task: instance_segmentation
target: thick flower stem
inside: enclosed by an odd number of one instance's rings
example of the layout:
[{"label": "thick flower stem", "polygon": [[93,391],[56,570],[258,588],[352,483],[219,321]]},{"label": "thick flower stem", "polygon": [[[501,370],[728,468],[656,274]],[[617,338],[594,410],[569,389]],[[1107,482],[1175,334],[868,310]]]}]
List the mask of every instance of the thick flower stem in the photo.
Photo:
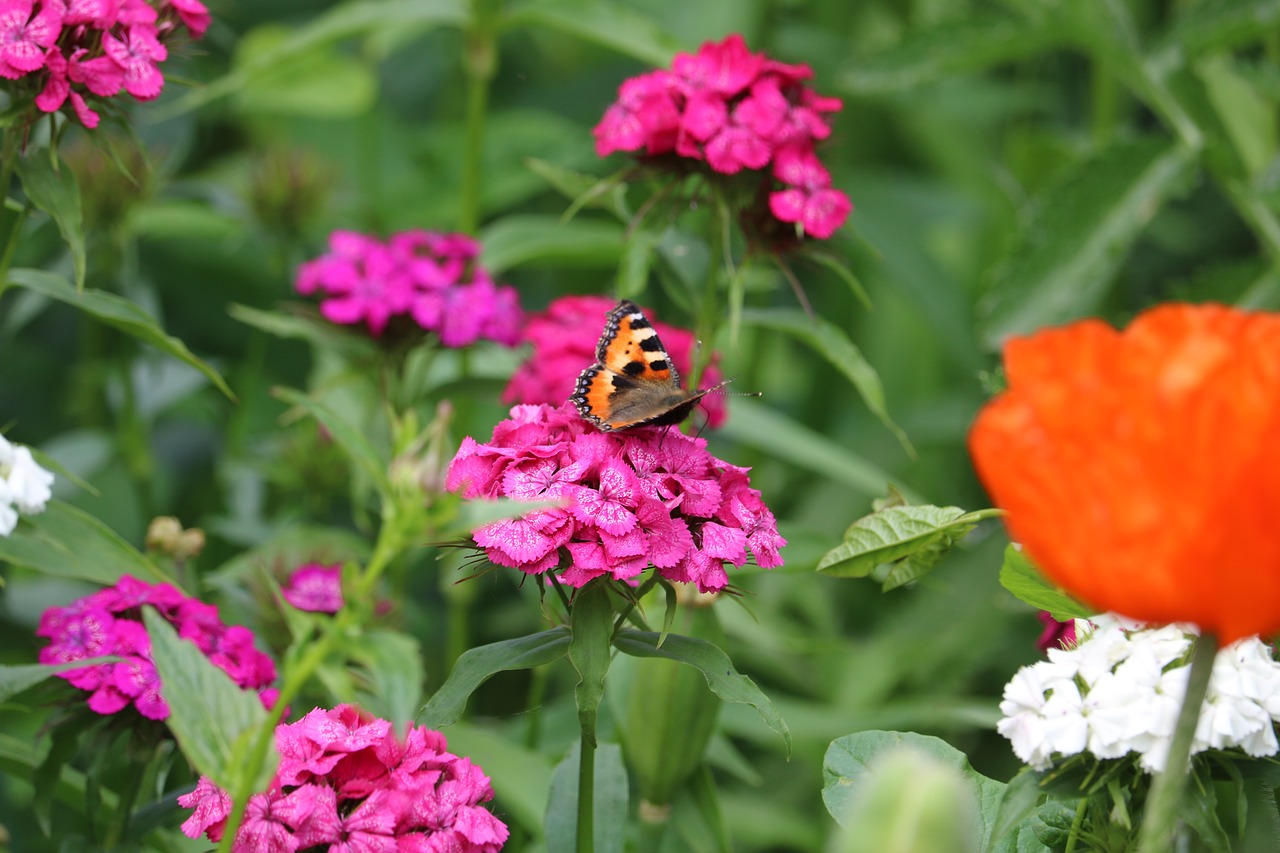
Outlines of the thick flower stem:
[{"label": "thick flower stem", "polygon": [[464,66],[466,77],[466,131],[459,203],[458,224],[460,232],[474,234],[479,224],[485,128],[490,85],[496,69],[496,40],[494,30],[493,3],[489,0],[471,0],[471,22],[466,35]]},{"label": "thick flower stem", "polygon": [[1206,634],[1199,637],[1194,644],[1186,693],[1178,719],[1164,770],[1156,777],[1151,787],[1139,836],[1138,853],[1166,853],[1173,848],[1174,836],[1178,822],[1178,811],[1190,762],[1192,744],[1201,709],[1209,684],[1219,645],[1215,635]]},{"label": "thick flower stem", "polygon": [[591,853],[594,849],[594,764],[595,744],[589,741],[584,731],[580,744],[580,754],[577,807],[577,842],[576,853]]}]

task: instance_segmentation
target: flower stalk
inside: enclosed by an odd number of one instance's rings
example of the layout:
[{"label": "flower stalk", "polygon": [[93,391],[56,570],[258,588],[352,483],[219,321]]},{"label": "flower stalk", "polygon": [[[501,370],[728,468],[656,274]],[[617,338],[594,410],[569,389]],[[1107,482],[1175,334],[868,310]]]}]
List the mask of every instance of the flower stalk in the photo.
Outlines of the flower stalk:
[{"label": "flower stalk", "polygon": [[595,745],[594,740],[584,731],[581,736],[580,743],[577,814],[577,844],[576,853],[594,853],[594,779]]},{"label": "flower stalk", "polygon": [[1196,640],[1193,647],[1188,683],[1164,770],[1156,778],[1151,788],[1139,837],[1138,853],[1162,853],[1173,848],[1174,835],[1178,824],[1178,811],[1190,763],[1192,744],[1202,705],[1208,689],[1219,645],[1215,634],[1204,634]]}]

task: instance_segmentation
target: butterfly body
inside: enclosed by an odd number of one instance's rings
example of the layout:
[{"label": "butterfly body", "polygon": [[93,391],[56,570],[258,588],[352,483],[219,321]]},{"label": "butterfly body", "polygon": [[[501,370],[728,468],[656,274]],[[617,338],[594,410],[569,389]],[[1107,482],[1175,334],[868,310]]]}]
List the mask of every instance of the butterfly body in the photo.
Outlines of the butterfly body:
[{"label": "butterfly body", "polygon": [[610,431],[648,425],[671,425],[683,421],[701,398],[725,383],[704,390],[692,391],[681,388],[678,373],[651,324],[636,305],[628,300],[623,300],[607,315],[607,323],[596,348],[596,363],[584,370],[578,379],[571,399],[582,416],[601,430]]}]

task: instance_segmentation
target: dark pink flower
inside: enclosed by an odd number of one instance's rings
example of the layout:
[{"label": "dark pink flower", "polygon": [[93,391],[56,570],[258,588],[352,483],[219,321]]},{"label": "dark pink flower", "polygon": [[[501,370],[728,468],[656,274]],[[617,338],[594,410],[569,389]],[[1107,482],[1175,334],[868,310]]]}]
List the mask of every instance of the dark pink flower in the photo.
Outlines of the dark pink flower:
[{"label": "dark pink flower", "polygon": [[1041,651],[1046,653],[1052,649],[1059,648],[1070,648],[1076,644],[1075,620],[1057,621],[1048,611],[1039,611],[1037,615],[1044,628],[1036,643],[1036,647]]},{"label": "dark pink flower", "polygon": [[300,566],[291,573],[282,593],[287,602],[298,609],[312,612],[335,613],[343,607],[343,599],[341,587],[341,565],[326,566],[312,563]]},{"label": "dark pink flower", "polygon": [[673,61],[673,71],[685,92],[710,91],[730,98],[749,87],[764,68],[765,56],[751,53],[741,35],[736,33],[728,36],[721,43],[705,42],[694,55],[678,53]]},{"label": "dark pink flower", "polygon": [[[402,742],[388,721],[370,718],[350,705],[327,711],[316,708],[297,723],[277,726],[276,743],[281,761],[267,792],[255,794],[232,847],[234,853],[309,850],[392,853],[423,850],[439,853],[496,853],[506,843],[508,828],[480,805],[494,796],[489,779],[467,759],[449,753],[443,734],[412,726]],[[214,842],[222,836],[231,800],[203,776],[196,790],[180,799],[180,804],[196,811],[182,826],[183,833],[195,839],[203,832]]]},{"label": "dark pink flower", "polygon": [[[601,296],[567,296],[554,300],[544,312],[530,316],[524,326],[523,341],[532,344],[532,353],[515,372],[503,392],[502,399],[507,403],[559,405],[570,397],[579,374],[595,360],[595,347],[601,331],[601,319],[617,304],[614,300]],[[683,377],[690,374],[697,343],[693,332],[656,321],[652,325],[667,348],[673,364]],[[723,395],[710,395],[702,399],[698,411],[704,414],[708,427],[720,427],[727,417],[727,407]],[[703,373],[699,387],[706,388],[719,384],[722,377],[714,361]]]},{"label": "dark pink flower", "polygon": [[335,231],[330,236],[330,253],[300,265],[294,287],[302,294],[322,293],[321,313],[332,322],[347,325],[363,322],[376,337],[394,322],[435,332],[446,346],[461,347],[484,338],[512,347],[517,341],[522,317],[516,292],[512,288],[496,285],[477,261],[479,245],[468,236],[416,230],[397,234],[385,242],[353,232]]},{"label": "dark pink flower", "polygon": [[15,79],[45,67],[48,51],[58,39],[62,29],[62,10],[59,5],[48,0],[39,0],[39,9],[35,9],[37,0],[3,0],[0,4],[0,76],[10,79]]},{"label": "dark pink flower", "polygon": [[554,569],[562,582],[578,587],[601,575],[627,581],[652,566],[667,579],[695,583],[704,591],[720,590],[729,583],[724,564],[740,566],[753,554],[761,567],[780,565],[778,550],[785,543],[758,492],[746,485],[746,470],[726,464],[706,451],[706,442],[660,426],[602,433],[583,420],[569,402],[558,407],[525,405],[512,408],[510,419],[496,426],[491,441],[482,445],[468,438],[450,466],[445,487],[468,498],[551,496],[567,502],[566,508],[541,509],[476,528],[472,538],[493,563],[536,575]]},{"label": "dark pink flower", "polygon": [[597,154],[603,157],[615,151],[637,151],[643,148],[648,155],[658,155],[672,150],[680,123],[680,112],[673,93],[674,78],[667,71],[655,71],[625,80],[620,86],[618,101],[607,109],[603,119],[593,130]]},{"label": "dark pink flower", "polygon": [[107,30],[115,25],[119,12],[119,0],[69,0],[62,22],[64,26],[69,26],[85,24],[99,30]]},{"label": "dark pink flower", "polygon": [[35,634],[50,639],[50,644],[39,651],[40,663],[55,664],[108,655],[123,658],[120,662],[93,665],[65,672],[58,675],[78,689],[89,691],[88,706],[98,714],[114,714],[131,706],[147,719],[162,720],[169,716],[169,707],[160,694],[161,684],[152,660],[150,639],[141,620],[141,606],[150,605],[177,628],[179,636],[191,640],[242,688],[264,693],[277,674],[272,660],[254,647],[252,633],[241,626],[225,626],[217,616],[216,608],[187,597],[169,584],[148,584],[125,574],[116,584],[61,608],[51,608],[44,613]]},{"label": "dark pink flower", "polygon": [[780,221],[801,224],[805,233],[823,239],[830,237],[845,221],[852,209],[852,204],[844,193],[831,188],[829,173],[810,149],[790,147],[779,152],[775,164],[775,174],[787,188],[771,194],[769,199],[770,209]]},{"label": "dark pink flower", "polygon": [[175,11],[186,28],[194,39],[200,39],[207,30],[211,22],[211,16],[206,6],[198,0],[165,0],[165,5]]}]

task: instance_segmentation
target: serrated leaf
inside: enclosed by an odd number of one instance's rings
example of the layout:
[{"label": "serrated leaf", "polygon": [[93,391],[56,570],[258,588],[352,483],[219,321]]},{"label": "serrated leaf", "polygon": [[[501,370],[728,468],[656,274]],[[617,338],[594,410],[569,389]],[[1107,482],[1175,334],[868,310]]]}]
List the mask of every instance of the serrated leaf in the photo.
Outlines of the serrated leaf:
[{"label": "serrated leaf", "polygon": [[[179,638],[174,627],[150,607],[143,607],[143,617],[150,640],[152,656],[161,684],[161,694],[171,710],[166,724],[174,734],[183,753],[199,773],[207,776],[223,789],[236,790],[245,772],[246,746],[269,718],[257,693],[242,689],[223,671],[214,665],[192,642]],[[268,757],[252,782],[252,791],[265,790],[279,757],[270,749]]]},{"label": "serrated leaf", "polygon": [[818,564],[817,571],[837,577],[866,577],[880,565],[897,561],[940,545],[948,547],[969,532],[979,521],[998,515],[1000,511],[991,509],[968,512],[958,507],[914,506],[888,506],[858,520],[846,531],[843,543],[827,553]]},{"label": "serrated leaf", "polygon": [[1047,18],[1037,20],[990,16],[971,20],[948,20],[944,25],[911,31],[893,47],[870,56],[854,58],[838,76],[838,85],[849,93],[863,95],[895,92],[949,79],[957,74],[983,69],[992,65],[1039,54],[1067,41],[1067,33]]},{"label": "serrated leaf", "polygon": [[483,246],[482,261],[492,274],[496,275],[514,267],[532,263],[593,268],[615,265],[622,254],[624,227],[617,223],[582,219],[564,223],[558,217],[529,214],[519,214],[503,217],[486,226],[479,238]]},{"label": "serrated leaf", "polygon": [[86,269],[86,252],[80,192],[75,176],[69,167],[58,158],[55,163],[56,153],[42,149],[27,156],[18,157],[15,168],[29,201],[52,218],[67,244],[73,260],[76,291],[83,291]]},{"label": "serrated leaf", "polygon": [[144,555],[95,517],[69,504],[54,499],[48,503],[44,512],[23,517],[20,524],[9,537],[0,537],[0,560],[53,576],[85,579],[108,587],[127,573],[149,582],[175,583]]},{"label": "serrated leaf", "polygon": [[1053,618],[1059,621],[1066,621],[1077,618],[1087,618],[1097,613],[1096,609],[1090,608],[1076,600],[1063,590],[1048,581],[1021,550],[1011,545],[1006,548],[1000,574],[1000,584],[1018,599],[1039,610],[1048,611]]},{"label": "serrated leaf", "polygon": [[503,22],[507,29],[519,29],[531,26],[539,26],[565,33],[619,52],[649,64],[661,67],[668,66],[675,52],[683,47],[676,39],[662,30],[652,18],[630,7],[605,0],[525,0],[510,5]]},{"label": "serrated leaf", "polygon": [[980,305],[983,341],[995,350],[1010,336],[1075,319],[1092,312],[1106,294],[1123,259],[1151,219],[1170,197],[1185,186],[1196,160],[1196,152],[1161,138],[1121,142],[1079,163],[1039,195],[1010,255],[992,272],[990,286]]},{"label": "serrated leaf", "polygon": [[894,435],[908,453],[914,456],[914,451],[907,436],[889,417],[882,384],[877,373],[844,331],[823,318],[809,316],[797,309],[744,310],[743,321],[752,325],[785,333],[804,343],[838,369],[850,382],[858,392],[865,404]]},{"label": "serrated leaf", "polygon": [[[593,760],[592,838],[593,850],[599,853],[622,853],[625,846],[629,792],[627,774],[620,747],[611,743],[601,743],[594,753]],[[573,851],[577,849],[577,821],[580,753],[581,745],[576,742],[553,771],[544,824],[548,850]]]},{"label": "serrated leaf", "polygon": [[570,628],[572,636],[568,650],[570,662],[581,678],[575,688],[575,698],[582,738],[593,747],[596,743],[596,722],[599,706],[604,693],[604,680],[609,668],[611,655],[610,640],[613,613],[608,588],[602,580],[581,587],[574,597],[570,614]]},{"label": "serrated leaf", "polygon": [[235,396],[219,373],[192,353],[182,341],[165,333],[156,320],[144,310],[130,301],[114,294],[94,289],[79,290],[60,276],[37,269],[16,268],[8,271],[8,282],[72,306],[199,370],[228,398],[234,400]]},{"label": "serrated leaf", "polygon": [[288,388],[278,387],[273,389],[273,396],[308,413],[324,426],[334,440],[357,467],[361,468],[372,480],[379,492],[384,495],[389,493],[387,465],[363,433],[344,419],[323,402],[316,400],[301,392]]},{"label": "serrated leaf", "polygon": [[659,633],[628,630],[619,631],[612,642],[622,653],[638,657],[659,657],[691,665],[703,673],[711,690],[724,701],[749,705],[754,709],[767,726],[782,737],[789,757],[791,749],[791,737],[789,729],[768,698],[750,678],[739,673],[726,653],[708,641],[680,635],[668,635],[663,638]]},{"label": "serrated leaf", "polygon": [[558,660],[567,654],[571,636],[567,627],[558,627],[550,630],[514,639],[472,648],[459,657],[445,683],[420,710],[417,719],[418,723],[433,728],[442,728],[459,720],[472,693],[491,676],[502,671],[530,668]]}]

